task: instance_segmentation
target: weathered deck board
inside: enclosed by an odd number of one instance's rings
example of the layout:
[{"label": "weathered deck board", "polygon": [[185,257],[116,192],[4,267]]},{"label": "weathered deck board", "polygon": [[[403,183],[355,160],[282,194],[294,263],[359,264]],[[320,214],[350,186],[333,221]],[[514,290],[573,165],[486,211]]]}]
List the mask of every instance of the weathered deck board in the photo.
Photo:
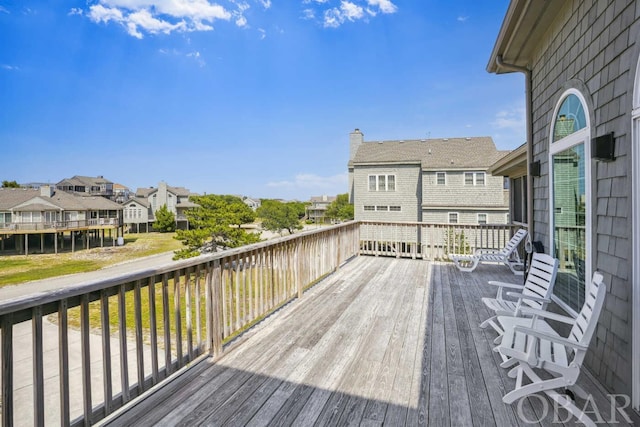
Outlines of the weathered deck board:
[{"label": "weathered deck board", "polygon": [[[450,264],[389,258],[359,257],[306,292],[304,298],[287,305],[235,341],[220,360],[202,362],[138,403],[119,417],[107,420],[107,425],[227,425],[231,426],[304,425],[356,425],[521,426],[530,425],[521,416],[530,421],[544,418],[536,425],[553,426],[553,410],[545,412],[544,399],[526,399],[520,407],[505,405],[500,399],[515,383],[500,366],[500,356],[493,352],[495,332],[478,326],[489,314],[479,299],[490,295],[495,291],[484,284],[489,280],[522,281],[503,266],[482,265],[473,273],[461,273]],[[586,374],[580,381],[599,405],[606,405],[608,399]],[[571,419],[563,425],[577,425]]]}]

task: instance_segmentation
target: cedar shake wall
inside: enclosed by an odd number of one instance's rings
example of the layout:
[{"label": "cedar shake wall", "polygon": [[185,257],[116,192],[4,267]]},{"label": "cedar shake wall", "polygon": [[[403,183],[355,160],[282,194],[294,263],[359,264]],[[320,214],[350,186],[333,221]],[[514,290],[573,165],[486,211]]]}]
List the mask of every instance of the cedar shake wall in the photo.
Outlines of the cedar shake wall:
[{"label": "cedar shake wall", "polygon": [[532,103],[534,142],[534,159],[541,162],[542,177],[534,178],[534,199],[535,239],[544,242],[546,252],[550,252],[549,227],[549,157],[548,148],[554,109],[564,91],[570,88],[578,89],[586,99],[591,125],[591,138],[611,132],[615,133],[615,162],[592,162],[592,198],[591,215],[593,268],[603,272],[608,291],[603,312],[585,363],[592,373],[612,392],[631,394],[632,321],[631,246],[632,213],[631,184],[631,115],[634,78],[639,49],[635,42],[639,36],[638,1],[569,1],[540,43],[532,65]]}]

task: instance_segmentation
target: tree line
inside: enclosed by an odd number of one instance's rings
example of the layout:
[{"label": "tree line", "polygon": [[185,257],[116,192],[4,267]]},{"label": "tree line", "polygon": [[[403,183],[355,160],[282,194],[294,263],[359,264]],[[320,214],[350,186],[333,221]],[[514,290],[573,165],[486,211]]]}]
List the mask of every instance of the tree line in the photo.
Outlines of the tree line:
[{"label": "tree line", "polygon": [[[279,233],[286,231],[290,234],[303,228],[302,221],[306,213],[306,203],[294,201],[286,202],[270,199],[263,199],[260,206],[255,212],[238,197],[229,195],[205,195],[201,196],[192,196],[191,200],[199,206],[185,212],[190,226],[190,230],[176,230],[175,238],[181,241],[185,247],[175,252],[174,259],[190,258],[204,252],[237,247],[261,241],[260,233],[246,230],[243,226],[260,220],[262,229]],[[349,204],[347,193],[339,196],[327,208],[327,218],[341,221],[353,219],[353,205]],[[175,217],[164,205],[156,213],[156,220],[153,226],[158,231],[175,231]]]}]

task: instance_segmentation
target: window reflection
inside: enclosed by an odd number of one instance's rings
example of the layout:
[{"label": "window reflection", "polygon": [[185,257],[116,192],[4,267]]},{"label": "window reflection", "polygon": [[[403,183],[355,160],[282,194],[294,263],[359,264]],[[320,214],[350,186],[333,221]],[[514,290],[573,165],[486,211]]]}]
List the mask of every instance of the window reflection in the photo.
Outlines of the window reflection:
[{"label": "window reflection", "polygon": [[554,293],[578,312],[584,301],[586,230],[586,213],[585,162],[584,144],[580,144],[553,155],[554,233],[554,256],[559,259],[560,265]]}]

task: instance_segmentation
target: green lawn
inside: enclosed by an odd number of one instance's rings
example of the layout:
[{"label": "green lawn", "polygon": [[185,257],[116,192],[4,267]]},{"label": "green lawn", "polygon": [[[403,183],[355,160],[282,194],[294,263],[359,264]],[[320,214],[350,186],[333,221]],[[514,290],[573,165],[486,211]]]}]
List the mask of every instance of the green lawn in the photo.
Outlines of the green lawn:
[{"label": "green lawn", "polygon": [[0,286],[23,283],[28,281],[44,279],[69,274],[93,271],[111,265],[128,260],[170,251],[182,248],[182,244],[173,238],[174,233],[143,233],[139,234],[126,234],[124,246],[108,246],[86,250],[78,250],[74,253],[68,252],[56,254],[49,253],[43,254],[17,255],[0,255]]}]

